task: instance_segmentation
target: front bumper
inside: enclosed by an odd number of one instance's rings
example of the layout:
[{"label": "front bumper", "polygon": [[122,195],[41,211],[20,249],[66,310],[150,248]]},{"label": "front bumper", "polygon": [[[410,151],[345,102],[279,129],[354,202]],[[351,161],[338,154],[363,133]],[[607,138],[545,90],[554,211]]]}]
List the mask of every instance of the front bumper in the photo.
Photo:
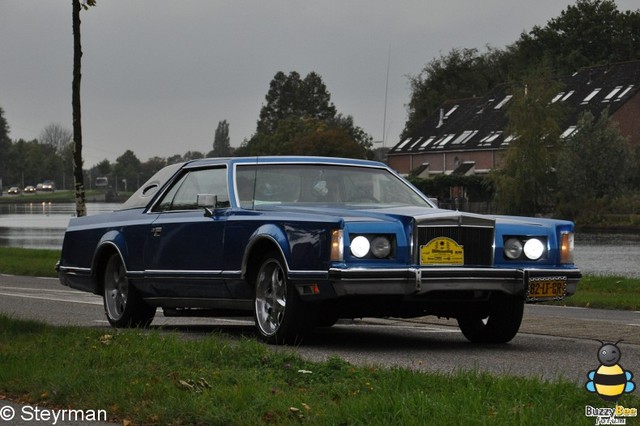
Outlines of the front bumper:
[{"label": "front bumper", "polygon": [[[329,273],[329,280],[332,284],[337,296],[360,295],[393,295],[416,296],[438,291],[497,291],[512,295],[526,295],[530,280],[535,279],[558,277],[566,279],[565,297],[575,293],[581,274],[578,269],[520,269],[486,268],[424,268],[390,269],[348,269],[330,268]],[[527,299],[531,302],[538,301],[533,299]]]}]

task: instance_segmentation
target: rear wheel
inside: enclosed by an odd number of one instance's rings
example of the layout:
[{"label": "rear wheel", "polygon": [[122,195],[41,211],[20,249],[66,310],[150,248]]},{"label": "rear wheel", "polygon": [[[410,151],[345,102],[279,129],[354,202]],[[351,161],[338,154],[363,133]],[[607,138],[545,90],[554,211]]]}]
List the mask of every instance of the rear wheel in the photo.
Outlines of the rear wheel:
[{"label": "rear wheel", "polygon": [[285,267],[280,255],[276,252],[271,252],[262,258],[258,272],[255,279],[254,315],[256,326],[260,339],[271,344],[292,344],[299,343],[307,332],[311,330],[310,320],[304,312],[304,305],[292,284],[287,279]]},{"label": "rear wheel", "polygon": [[155,314],[155,308],[151,307],[145,303],[139,295],[134,287],[130,285],[123,262],[118,254],[113,254],[108,261],[103,275],[104,301],[105,313],[110,324],[115,327],[147,327],[151,322]]},{"label": "rear wheel", "polygon": [[524,301],[522,297],[512,296],[501,294],[494,294],[489,303],[488,315],[484,317],[474,316],[462,316],[457,319],[460,328],[464,336],[472,343],[504,343],[508,342],[514,338],[518,331],[522,321],[524,306]]}]

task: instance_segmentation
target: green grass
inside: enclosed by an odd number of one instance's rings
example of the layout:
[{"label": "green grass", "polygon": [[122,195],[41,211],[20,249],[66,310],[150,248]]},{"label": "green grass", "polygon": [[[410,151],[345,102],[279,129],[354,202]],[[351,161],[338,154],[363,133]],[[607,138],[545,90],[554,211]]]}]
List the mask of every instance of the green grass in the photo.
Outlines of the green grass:
[{"label": "green grass", "polygon": [[640,310],[640,279],[636,279],[610,276],[597,276],[589,275],[582,278],[574,295],[557,304],[564,305],[597,308],[601,309]]},{"label": "green grass", "polygon": [[[122,331],[50,326],[35,322],[17,321],[0,315],[0,392],[23,403],[45,407],[70,407],[87,410],[106,410],[110,419],[138,424],[159,424],[256,425],[261,424],[356,425],[485,424],[489,425],[594,424],[594,420],[584,417],[584,406],[610,406],[575,383],[492,375],[476,372],[461,372],[453,374],[421,373],[398,368],[357,367],[335,357],[320,363],[306,361],[289,352],[275,352],[253,340],[231,339],[215,334],[199,339],[187,339],[176,333],[153,331]],[[619,402],[626,407],[640,407],[640,399],[635,395],[625,395]]]},{"label": "green grass", "polygon": [[0,273],[15,275],[54,277],[56,276],[55,266],[60,257],[60,250],[54,250],[31,249],[15,248],[4,248],[0,247]]}]

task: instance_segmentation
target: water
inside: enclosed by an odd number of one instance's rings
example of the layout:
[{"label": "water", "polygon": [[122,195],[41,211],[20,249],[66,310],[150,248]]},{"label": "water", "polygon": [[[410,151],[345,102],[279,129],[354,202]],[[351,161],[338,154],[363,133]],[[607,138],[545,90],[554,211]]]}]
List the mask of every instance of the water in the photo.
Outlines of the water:
[{"label": "water", "polygon": [[619,275],[634,278],[640,278],[640,233],[613,234],[600,232],[602,233],[576,233],[575,250],[575,262],[584,274],[603,275]]},{"label": "water", "polygon": [[[43,202],[45,203],[0,204],[0,247],[13,247],[47,249],[61,249],[64,231],[68,224],[70,218],[75,217],[75,203],[59,203]],[[95,214],[113,211],[122,205],[117,203],[87,203],[88,214]]]},{"label": "water", "polygon": [[[75,216],[75,203],[26,203],[24,204],[0,204],[0,247],[13,247],[51,249],[61,249],[64,232],[70,218]],[[584,274],[607,275],[619,275],[640,279],[640,234],[578,233],[576,237],[575,262]],[[110,203],[87,203],[88,215],[112,211],[119,208],[120,204]]]}]

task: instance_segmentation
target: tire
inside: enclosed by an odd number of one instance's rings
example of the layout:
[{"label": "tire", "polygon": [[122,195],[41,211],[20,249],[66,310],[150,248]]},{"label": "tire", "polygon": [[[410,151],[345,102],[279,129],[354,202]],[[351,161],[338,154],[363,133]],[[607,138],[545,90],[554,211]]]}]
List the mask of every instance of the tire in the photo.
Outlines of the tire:
[{"label": "tire", "polygon": [[507,343],[514,338],[520,327],[523,315],[524,305],[524,299],[521,297],[498,294],[494,294],[489,302],[489,311],[488,316],[482,318],[475,316],[467,316],[457,317],[458,324],[463,334],[470,342],[482,344],[488,343],[493,344]]},{"label": "tire", "polygon": [[123,262],[118,254],[113,254],[109,259],[104,270],[103,281],[103,300],[105,313],[109,322],[112,326],[120,328],[137,327],[146,327],[150,324],[154,317],[156,309],[146,304],[139,295],[135,288],[129,282]]},{"label": "tire", "polygon": [[301,300],[296,290],[287,278],[286,269],[280,255],[276,252],[271,252],[262,258],[258,272],[255,277],[254,294],[254,318],[259,339],[269,344],[299,344],[313,327],[308,325],[313,323],[305,312],[305,304]]}]

